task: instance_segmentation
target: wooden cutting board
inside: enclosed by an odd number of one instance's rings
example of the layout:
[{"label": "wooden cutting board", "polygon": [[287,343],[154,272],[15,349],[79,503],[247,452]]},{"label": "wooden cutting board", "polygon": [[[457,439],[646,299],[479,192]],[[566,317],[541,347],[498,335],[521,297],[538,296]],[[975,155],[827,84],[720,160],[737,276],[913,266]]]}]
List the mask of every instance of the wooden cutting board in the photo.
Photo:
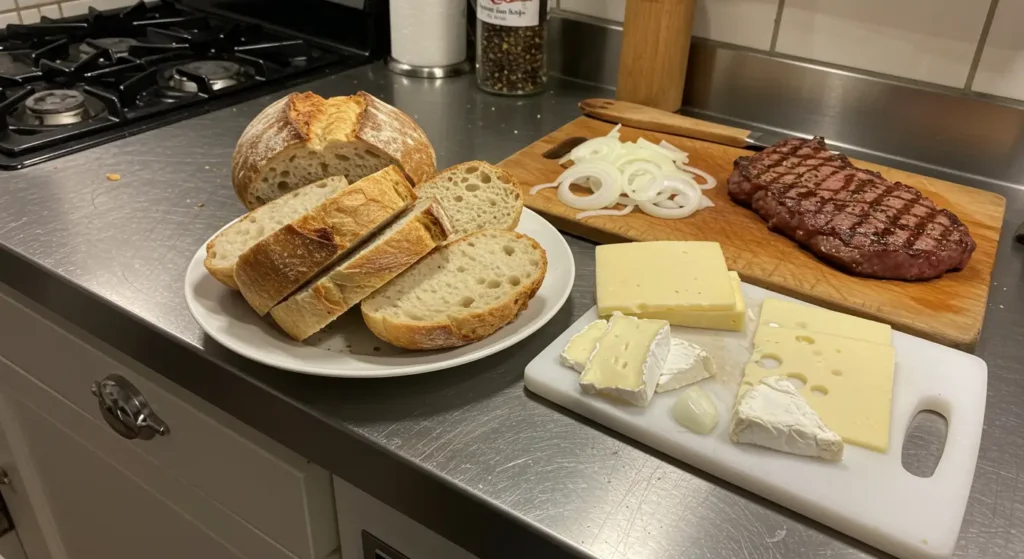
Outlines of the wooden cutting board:
[{"label": "wooden cutting board", "polygon": [[678,240],[719,241],[731,270],[737,270],[746,282],[819,305],[891,324],[893,328],[943,344],[967,350],[973,349],[980,334],[1006,201],[997,194],[866,162],[855,161],[856,165],[881,172],[888,180],[899,181],[919,189],[941,207],[954,212],[968,227],[978,246],[967,268],[934,280],[914,282],[860,278],[836,270],[784,236],[769,231],[764,221],[753,212],[730,201],[725,183],[736,158],[751,151],[692,139],[623,127],[621,139],[630,142],[641,136],[656,143],[664,139],[690,154],[690,163],[718,178],[719,186],[705,192],[717,205],[682,220],[662,220],[637,211],[622,217],[603,216],[579,221],[573,218],[578,211],[562,205],[553,188],[529,195],[530,186],[554,181],[563,170],[556,160],[545,159],[541,154],[568,138],[579,136],[591,138],[607,134],[614,125],[582,116],[504,160],[500,165],[511,172],[522,185],[526,206],[542,214],[561,230],[602,243],[629,241]]}]

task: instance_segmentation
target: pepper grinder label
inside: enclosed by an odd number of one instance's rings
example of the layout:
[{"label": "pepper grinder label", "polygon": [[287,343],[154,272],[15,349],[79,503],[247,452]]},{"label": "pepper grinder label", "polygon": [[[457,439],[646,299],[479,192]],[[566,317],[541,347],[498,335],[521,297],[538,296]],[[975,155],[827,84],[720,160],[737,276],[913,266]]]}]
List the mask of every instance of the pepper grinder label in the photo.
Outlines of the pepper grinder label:
[{"label": "pepper grinder label", "polygon": [[480,20],[497,25],[519,27],[537,26],[540,21],[540,0],[477,0],[477,16]]}]

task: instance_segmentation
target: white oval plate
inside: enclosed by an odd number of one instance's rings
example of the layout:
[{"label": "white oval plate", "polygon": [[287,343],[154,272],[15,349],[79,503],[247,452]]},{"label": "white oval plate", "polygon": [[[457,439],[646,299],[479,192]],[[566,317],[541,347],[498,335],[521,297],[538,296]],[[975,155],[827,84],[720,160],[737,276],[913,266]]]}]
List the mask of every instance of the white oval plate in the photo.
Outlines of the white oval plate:
[{"label": "white oval plate", "polygon": [[563,237],[555,228],[533,211],[524,208],[517,231],[535,239],[547,251],[548,269],[541,287],[526,309],[511,323],[484,340],[455,349],[424,352],[414,352],[396,348],[376,338],[365,326],[357,309],[350,310],[324,330],[302,343],[294,341],[277,328],[270,317],[260,318],[248,305],[239,293],[224,286],[207,273],[203,264],[206,242],[197,250],[186,272],[185,295],[189,310],[206,334],[229,349],[250,359],[276,368],[313,375],[354,378],[403,376],[449,368],[487,357],[518,342],[547,323],[567,300],[574,282],[575,268],[573,255]]}]

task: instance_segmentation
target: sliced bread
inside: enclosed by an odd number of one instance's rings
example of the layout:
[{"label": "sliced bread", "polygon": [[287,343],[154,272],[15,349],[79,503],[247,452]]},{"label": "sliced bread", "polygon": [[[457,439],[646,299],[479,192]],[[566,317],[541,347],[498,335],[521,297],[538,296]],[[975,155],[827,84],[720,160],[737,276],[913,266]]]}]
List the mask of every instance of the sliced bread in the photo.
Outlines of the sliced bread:
[{"label": "sliced bread", "polygon": [[454,238],[486,229],[514,230],[517,226],[523,207],[523,197],[517,181],[505,170],[482,161],[472,161],[448,168],[416,188],[420,196],[437,198],[452,221]]},{"label": "sliced bread", "polygon": [[261,316],[328,266],[334,263],[351,249],[387,224],[397,214],[409,206],[417,198],[404,175],[396,167],[391,166],[356,182],[258,242],[240,255],[235,266],[235,280],[243,296]]},{"label": "sliced bread", "polygon": [[296,189],[329,176],[344,176],[352,183],[390,165],[397,165],[415,185],[436,174],[435,153],[423,130],[404,113],[364,92],[345,97],[324,98],[312,92],[290,94],[265,108],[244,130],[237,143],[232,159],[232,180],[237,196],[247,208],[253,209]]},{"label": "sliced bread", "polygon": [[547,270],[546,254],[542,247],[530,237],[515,232],[499,230],[485,230],[459,239],[431,253],[363,301],[361,307],[365,323],[376,336],[393,345],[406,349],[425,350],[457,347],[483,339],[515,319],[540,288]]},{"label": "sliced bread", "polygon": [[326,326],[343,313],[402,272],[447,239],[450,226],[441,206],[434,199],[420,199],[415,205],[375,237],[309,284],[270,310],[271,315],[278,325],[294,339],[302,341]]},{"label": "sliced bread", "polygon": [[347,186],[348,183],[344,177],[330,177],[299,189],[252,211],[222,231],[207,244],[207,255],[204,261],[204,265],[213,277],[230,288],[238,289],[234,276],[235,265],[240,254],[261,240],[315,207]]}]

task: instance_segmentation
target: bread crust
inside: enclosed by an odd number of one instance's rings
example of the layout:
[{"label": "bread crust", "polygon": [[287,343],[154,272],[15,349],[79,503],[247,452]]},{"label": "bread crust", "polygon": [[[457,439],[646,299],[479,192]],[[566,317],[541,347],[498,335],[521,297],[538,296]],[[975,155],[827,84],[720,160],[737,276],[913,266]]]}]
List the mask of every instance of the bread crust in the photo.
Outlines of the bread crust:
[{"label": "bread crust", "polygon": [[[267,211],[266,206],[261,206],[239,218],[236,222],[219,233],[206,244],[207,255],[204,260],[204,265],[210,274],[217,280],[229,288],[237,290],[238,286],[234,278],[235,265],[218,265],[213,255],[219,241],[230,233],[246,219],[258,216]],[[332,177],[307,186],[306,188],[315,188],[314,184],[326,183],[330,185],[330,181],[345,180],[341,177]],[[301,190],[296,190],[288,195],[295,195]]]},{"label": "bread crust", "polygon": [[436,174],[436,159],[434,150],[423,130],[406,114],[365,92],[359,92],[351,96],[326,99],[312,92],[291,94],[269,105],[254,118],[240,136],[232,157],[232,183],[239,200],[250,210],[270,200],[260,200],[255,196],[260,176],[271,160],[283,152],[304,148],[320,151],[333,142],[362,142],[370,149],[390,160],[402,170],[414,185]]},{"label": "bread crust", "polygon": [[425,208],[398,229],[391,231],[388,237],[335,268],[310,286],[286,299],[269,311],[276,323],[295,340],[302,341],[317,332],[441,244],[448,238],[450,226],[440,204],[431,200]]},{"label": "bread crust", "polygon": [[[510,232],[520,239],[528,241],[542,257],[541,271],[532,281],[523,283],[513,294],[496,305],[458,317],[453,320],[418,323],[394,321],[380,315],[371,314],[362,307],[362,313],[365,324],[378,338],[400,348],[412,350],[429,350],[455,348],[484,339],[511,322],[523,311],[542,285],[547,269],[546,251],[531,237],[515,232]],[[448,245],[452,246],[473,240],[474,235],[466,235]]]},{"label": "bread crust", "polygon": [[393,165],[361,180],[329,198],[312,210],[258,242],[240,255],[236,264],[234,279],[246,300],[261,316],[311,278],[342,256],[356,244],[379,228],[387,224],[393,216],[410,205],[416,196],[404,175]]}]

